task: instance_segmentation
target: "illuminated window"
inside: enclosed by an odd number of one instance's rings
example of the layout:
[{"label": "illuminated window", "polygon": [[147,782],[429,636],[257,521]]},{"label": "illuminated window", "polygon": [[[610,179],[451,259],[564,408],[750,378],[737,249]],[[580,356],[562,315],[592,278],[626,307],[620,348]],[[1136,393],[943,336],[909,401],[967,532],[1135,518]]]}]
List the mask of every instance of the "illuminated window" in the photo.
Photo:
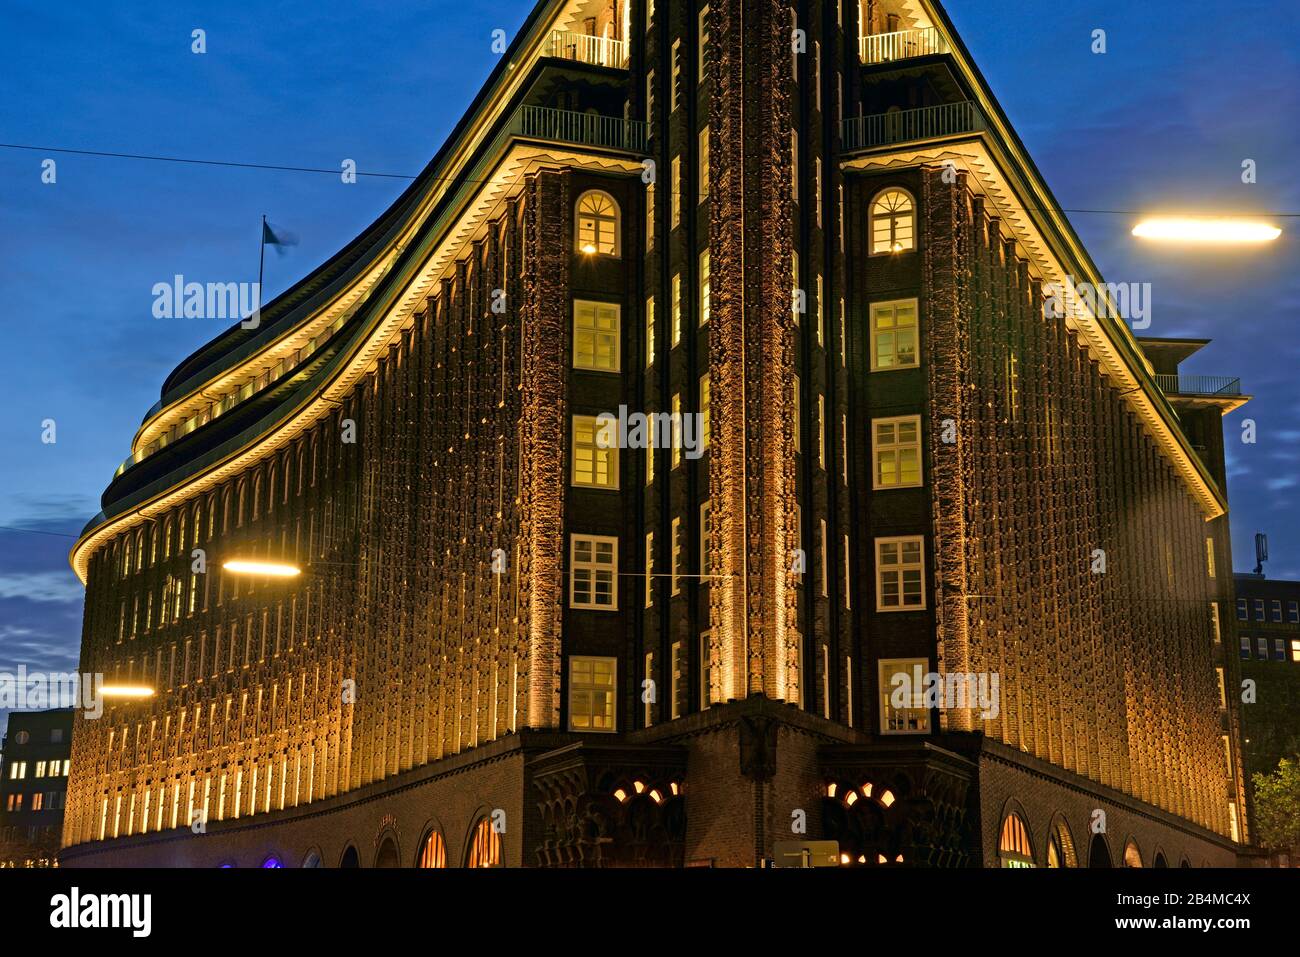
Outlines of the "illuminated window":
[{"label": "illuminated window", "polygon": [[680,641],[673,643],[671,647],[670,702],[672,720],[681,717],[687,710],[688,667],[684,643]]},{"label": "illuminated window", "polygon": [[913,367],[919,364],[917,345],[917,299],[874,303],[870,309],[871,371],[877,371]]},{"label": "illuminated window", "polygon": [[906,537],[876,538],[875,542],[876,558],[877,612],[924,609],[925,605],[924,592],[923,538],[916,536]]},{"label": "illuminated window", "polygon": [[793,444],[795,452],[801,452],[801,437],[802,425],[800,415],[800,379],[796,374],[792,379],[792,413],[791,420],[793,424]]},{"label": "illuminated window", "polygon": [[1017,813],[1011,811],[1003,821],[999,841],[999,859],[1003,868],[1034,868],[1033,856],[1028,830],[1024,822]]},{"label": "illuminated window", "polygon": [[907,192],[897,189],[887,189],[876,196],[871,204],[869,213],[871,244],[871,255],[886,254],[915,249],[915,213],[912,198]]},{"label": "illuminated window", "polygon": [[[1215,570],[1214,542],[1213,537],[1205,537],[1206,560],[1208,577],[1212,578],[1216,577]],[[1274,619],[1280,621],[1280,603],[1274,603],[1278,605],[1278,617]]]},{"label": "illuminated window", "polygon": [[680,343],[682,327],[681,292],[681,274],[674,274],[672,278],[671,325],[671,344],[674,348]]},{"label": "illuminated window", "polygon": [[1123,860],[1124,866],[1130,868],[1142,868],[1143,864],[1140,852],[1135,842],[1131,838],[1125,845]]},{"label": "illuminated window", "polygon": [[1292,662],[1300,662],[1300,640],[1296,639],[1290,639],[1290,654]]},{"label": "illuminated window", "polygon": [[1226,688],[1224,676],[1224,669],[1221,667],[1216,667],[1217,684],[1219,689],[1220,705],[1221,709],[1226,709],[1227,705]]},{"label": "illuminated window", "polygon": [[697,74],[699,82],[703,83],[705,79],[705,69],[706,51],[709,43],[708,20],[709,7],[705,4],[698,13],[698,70]]},{"label": "illuminated window", "polygon": [[680,225],[681,217],[682,175],[680,156],[673,156],[671,162],[671,179],[670,212],[671,228],[676,228]]},{"label": "illuminated window", "polygon": [[39,811],[43,809],[44,795],[42,792],[36,792],[32,794],[30,810],[35,811]]},{"label": "illuminated window", "polygon": [[616,732],[615,713],[616,659],[611,657],[593,657],[571,656],[570,660],[569,679],[569,729],[575,731]]},{"label": "illuminated window", "polygon": [[572,419],[571,468],[571,485],[581,487],[619,489],[617,437],[613,418],[603,422],[596,416],[575,415]]},{"label": "illuminated window", "polygon": [[1074,848],[1072,837],[1064,821],[1058,821],[1049,834],[1048,845],[1047,864],[1048,868],[1073,868],[1078,866],[1077,859]]},{"label": "illuminated window", "polygon": [[682,462],[682,406],[680,393],[674,393],[671,399],[670,423],[671,431],[671,468],[677,468]]},{"label": "illuminated window", "polygon": [[570,607],[601,610],[617,610],[616,570],[617,566],[617,539],[612,537],[571,535],[570,564]]},{"label": "illuminated window", "polygon": [[[654,675],[654,652],[647,652],[644,657],[644,679],[647,683],[643,685],[643,689],[649,689],[655,680]],[[653,723],[653,709],[654,701],[652,695],[643,693],[643,723],[645,727],[650,727]]]},{"label": "illuminated window", "polygon": [[655,312],[655,296],[649,296],[646,301],[645,322],[645,364],[647,368],[653,365],[655,358],[656,341],[655,334],[656,317]]},{"label": "illuminated window", "polygon": [[913,734],[930,733],[930,711],[925,705],[924,676],[928,669],[928,661],[924,659],[881,659],[878,664],[880,704],[880,731],[886,734]]},{"label": "illuminated window", "polygon": [[1019,422],[1021,413],[1019,360],[1018,353],[1013,349],[1009,349],[1006,358],[1006,395],[1008,418],[1011,422]]},{"label": "illuminated window", "polygon": [[620,371],[620,308],[618,304],[592,301],[574,300],[574,313],[573,365],[575,369],[593,371],[616,372]]},{"label": "illuminated window", "polygon": [[678,108],[679,94],[679,87],[681,83],[681,38],[674,40],[671,51],[671,60],[672,78],[670,90],[670,113]]},{"label": "illuminated window", "polygon": [[701,574],[706,577],[702,584],[708,584],[707,577],[712,573],[709,558],[709,541],[711,533],[711,513],[710,502],[707,500],[699,506],[700,566]]},{"label": "illuminated window", "polygon": [[825,469],[825,396],[819,392],[817,399],[817,456],[819,468]]},{"label": "illuminated window", "polygon": [[674,517],[671,523],[671,538],[670,571],[671,595],[680,595],[680,581],[682,553],[681,532],[681,517]]},{"label": "illuminated window", "polygon": [[705,126],[698,133],[698,166],[697,203],[702,203],[708,197],[710,182],[709,126]]},{"label": "illuminated window", "polygon": [[[652,427],[649,431],[646,447],[644,451],[645,463],[645,482],[647,486],[653,484],[655,476],[655,451],[658,446],[658,427]],[[652,423],[656,421],[652,410],[647,409],[647,418]]]},{"label": "illuminated window", "polygon": [[615,256],[619,256],[619,207],[610,194],[594,189],[581,195],[577,203],[576,227],[577,233],[576,244],[581,253]]},{"label": "illuminated window", "polygon": [[1217,643],[1221,641],[1221,627],[1218,604],[1212,602],[1210,605],[1210,613],[1212,628],[1213,641]]},{"label": "illuminated window", "polygon": [[872,419],[873,489],[912,487],[921,486],[920,443],[920,416]]},{"label": "illuminated window", "polygon": [[645,578],[644,601],[644,606],[649,609],[653,604],[654,558],[654,531],[646,533],[645,542],[645,551],[644,574]]},{"label": "illuminated window", "polygon": [[699,321],[702,326],[709,321],[711,309],[711,274],[710,251],[706,249],[699,255],[699,286],[700,290],[699,299]]},{"label": "illuminated window", "polygon": [[500,837],[489,818],[485,817],[480,819],[474,830],[466,865],[471,868],[480,868],[499,867],[502,863],[502,845]]},{"label": "illuminated window", "polygon": [[699,449],[702,451],[708,448],[710,434],[709,430],[710,418],[710,377],[706,374],[700,378],[699,387]]},{"label": "illuminated window", "polygon": [[34,777],[39,778],[45,777],[46,761],[38,761],[36,763]]},{"label": "illuminated window", "polygon": [[655,216],[656,194],[656,185],[653,180],[647,184],[645,198],[646,224],[646,250],[653,249],[655,240]]},{"label": "illuminated window", "polygon": [[12,780],[26,779],[27,765],[26,761],[17,761],[10,764],[10,770],[9,779]]},{"label": "illuminated window", "polygon": [[701,633],[699,641],[700,657],[700,706],[701,710],[707,709],[711,703],[711,632],[707,631]]},{"label": "illuminated window", "polygon": [[799,202],[799,138],[797,130],[792,129],[790,133],[791,155],[791,194],[792,198],[795,202]]}]

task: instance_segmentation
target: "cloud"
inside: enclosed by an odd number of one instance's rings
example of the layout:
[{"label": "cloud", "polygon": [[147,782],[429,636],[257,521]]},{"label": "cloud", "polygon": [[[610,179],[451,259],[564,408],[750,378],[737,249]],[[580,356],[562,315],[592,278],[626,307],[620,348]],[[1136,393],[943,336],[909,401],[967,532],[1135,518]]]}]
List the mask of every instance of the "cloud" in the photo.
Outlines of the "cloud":
[{"label": "cloud", "polygon": [[35,602],[59,602],[80,603],[84,596],[84,590],[72,572],[68,570],[64,572],[48,571],[0,574],[0,599],[23,598]]}]

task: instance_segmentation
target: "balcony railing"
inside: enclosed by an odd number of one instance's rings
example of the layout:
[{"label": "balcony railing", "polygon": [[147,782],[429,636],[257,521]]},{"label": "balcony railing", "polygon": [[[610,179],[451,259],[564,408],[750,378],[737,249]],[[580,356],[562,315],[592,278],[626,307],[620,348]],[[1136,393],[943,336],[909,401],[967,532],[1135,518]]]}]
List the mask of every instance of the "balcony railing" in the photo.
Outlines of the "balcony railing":
[{"label": "balcony railing", "polygon": [[554,31],[550,34],[547,55],[597,66],[620,69],[626,69],[628,62],[628,44],[623,41],[611,38],[561,31]]},{"label": "balcony railing", "polygon": [[959,101],[929,107],[856,117],[845,120],[842,127],[842,143],[845,150],[861,149],[975,132],[983,127],[982,117],[973,101]]},{"label": "balcony railing", "polygon": [[928,27],[859,37],[861,63],[868,65],[949,52],[946,43],[936,28]]},{"label": "balcony railing", "polygon": [[1158,386],[1166,395],[1193,396],[1207,396],[1238,397],[1242,395],[1239,378],[1223,376],[1179,375],[1157,374],[1155,378]]},{"label": "balcony railing", "polygon": [[647,138],[647,124],[643,121],[535,106],[525,105],[520,107],[511,120],[510,132],[519,136],[639,152],[644,152]]}]

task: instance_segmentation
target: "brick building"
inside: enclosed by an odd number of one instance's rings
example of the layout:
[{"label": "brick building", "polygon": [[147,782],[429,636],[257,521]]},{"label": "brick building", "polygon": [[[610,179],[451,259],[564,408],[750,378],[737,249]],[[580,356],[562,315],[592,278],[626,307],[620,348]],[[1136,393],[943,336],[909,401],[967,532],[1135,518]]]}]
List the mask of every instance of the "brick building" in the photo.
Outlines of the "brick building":
[{"label": "brick building", "polygon": [[60,845],[70,764],[73,717],[72,709],[54,709],[38,712],[10,712],[0,752],[0,867],[52,866]]},{"label": "brick building", "polygon": [[[1159,386],[1157,362],[1179,360],[1074,293],[1098,274],[942,10],[929,0],[809,2],[542,0],[425,174],[361,236],[265,309],[257,329],[232,328],[175,369],[71,557],[88,590],[82,669],[156,691],[76,726],[66,864],[413,866],[755,865],[781,840],[836,839],[847,863],[875,866],[1231,865],[1245,830],[1234,711],[1217,678],[1236,680],[1219,402]],[[230,561],[261,562],[260,574],[238,574]],[[923,694],[932,673],[946,693]]]}]

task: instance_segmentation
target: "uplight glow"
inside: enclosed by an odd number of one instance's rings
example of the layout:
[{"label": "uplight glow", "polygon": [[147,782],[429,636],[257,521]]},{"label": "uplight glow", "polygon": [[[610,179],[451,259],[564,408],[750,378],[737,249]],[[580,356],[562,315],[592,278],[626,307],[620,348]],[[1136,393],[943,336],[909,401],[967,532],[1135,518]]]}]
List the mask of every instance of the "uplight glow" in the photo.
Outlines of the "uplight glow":
[{"label": "uplight glow", "polygon": [[233,560],[223,563],[223,569],[231,573],[277,577],[295,577],[301,573],[301,569],[295,565],[284,563],[244,560]]},{"label": "uplight glow", "polygon": [[1163,242],[1221,244],[1244,244],[1269,242],[1278,239],[1281,229],[1266,222],[1224,217],[1217,218],[1199,217],[1156,217],[1141,221],[1132,229],[1132,234],[1140,238]]}]

